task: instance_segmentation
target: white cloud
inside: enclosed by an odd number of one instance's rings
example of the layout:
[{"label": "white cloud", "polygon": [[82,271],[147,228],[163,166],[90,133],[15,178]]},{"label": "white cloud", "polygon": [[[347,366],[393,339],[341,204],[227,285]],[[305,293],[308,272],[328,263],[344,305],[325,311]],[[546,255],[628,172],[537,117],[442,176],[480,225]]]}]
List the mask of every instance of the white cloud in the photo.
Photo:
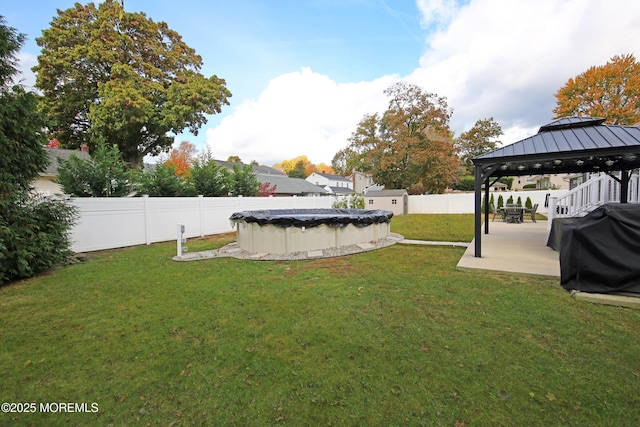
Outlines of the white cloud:
[{"label": "white cloud", "polygon": [[536,132],[539,126],[552,120],[556,93],[569,78],[581,73],[591,66],[604,64],[614,55],[634,52],[635,42],[640,36],[640,5],[622,0],[600,1],[575,0],[571,1],[545,0],[531,1],[474,0],[460,8],[448,27],[432,35],[428,41],[429,47],[421,59],[421,65],[408,79],[431,91],[447,97],[454,110],[452,126],[457,134],[470,128],[477,119],[492,117],[500,123],[505,131],[504,143],[516,142],[512,137],[527,132],[526,137]]},{"label": "white cloud", "polygon": [[[640,3],[623,0],[471,0],[465,3],[458,0],[416,0],[425,26],[432,31],[425,42],[426,48],[419,67],[405,79],[417,84],[427,91],[446,97],[454,111],[451,124],[456,136],[467,130],[479,119],[493,117],[504,129],[503,143],[511,143],[531,135],[553,118],[554,95],[569,79],[581,73],[591,66],[604,64],[614,55],[633,53],[640,38]],[[335,153],[347,145],[347,139],[364,114],[385,110],[387,101],[382,92],[399,77],[386,75],[372,82],[340,84],[305,67],[302,71],[282,75],[274,79],[257,99],[244,101],[216,127],[206,130],[207,141],[218,159],[238,154],[245,161],[255,160],[269,164],[304,154],[313,162],[329,162]]]},{"label": "white cloud", "polygon": [[27,52],[21,51],[15,56],[18,62],[18,74],[15,80],[15,82],[25,87],[25,89],[30,90],[34,88],[36,79],[35,74],[30,70],[33,66],[37,65],[37,57]]},{"label": "white cloud", "polygon": [[218,127],[206,129],[206,138],[215,158],[224,159],[231,155],[236,155],[246,162],[253,160],[269,165],[304,154],[314,163],[323,162],[329,164],[334,154],[347,145],[347,139],[365,114],[385,110],[387,101],[382,91],[399,78],[391,76],[385,76],[371,82],[340,84],[323,75],[314,72],[308,68],[304,68],[299,72],[284,74],[272,80],[257,100],[248,100],[239,105],[231,115],[224,118]]}]

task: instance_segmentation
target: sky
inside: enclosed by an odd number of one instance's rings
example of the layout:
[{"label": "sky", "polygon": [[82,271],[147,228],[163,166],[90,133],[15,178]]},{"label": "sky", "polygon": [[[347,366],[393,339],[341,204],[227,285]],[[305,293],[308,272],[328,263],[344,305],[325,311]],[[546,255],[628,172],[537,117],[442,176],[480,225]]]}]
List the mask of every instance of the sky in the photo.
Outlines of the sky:
[{"label": "sky", "polygon": [[[347,146],[349,137],[364,116],[387,109],[388,99],[382,92],[395,82],[404,81],[446,98],[453,112],[450,124],[456,137],[471,128],[478,120],[492,117],[505,131],[500,141],[506,145],[535,134],[539,127],[554,119],[555,93],[569,80],[593,66],[604,65],[615,55],[636,54],[640,37],[640,2],[619,0],[170,0],[123,0],[127,12],[142,12],[155,21],[163,21],[203,58],[202,74],[223,78],[233,95],[221,113],[211,116],[197,134],[185,133],[176,136],[176,146],[185,139],[201,150],[208,146],[216,159],[225,160],[231,155],[269,166],[305,154],[311,162],[329,164],[336,153]],[[35,41],[57,13],[73,6],[73,0],[2,0],[0,12],[7,24],[29,37],[19,55],[24,86],[33,86],[35,78],[29,69],[36,64],[39,49]]]}]

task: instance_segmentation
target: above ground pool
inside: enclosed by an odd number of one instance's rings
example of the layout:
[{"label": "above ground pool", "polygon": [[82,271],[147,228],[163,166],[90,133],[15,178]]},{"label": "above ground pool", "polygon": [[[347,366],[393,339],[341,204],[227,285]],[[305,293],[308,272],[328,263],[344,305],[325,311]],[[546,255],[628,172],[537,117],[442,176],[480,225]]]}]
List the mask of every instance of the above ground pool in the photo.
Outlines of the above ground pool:
[{"label": "above ground pool", "polygon": [[390,233],[390,223],[394,213],[383,210],[341,209],[287,209],[285,210],[267,210],[245,211],[233,213],[229,220],[236,226],[237,239],[240,249],[251,253],[278,254],[287,254],[306,251],[316,251],[353,245],[365,245],[387,238]]}]

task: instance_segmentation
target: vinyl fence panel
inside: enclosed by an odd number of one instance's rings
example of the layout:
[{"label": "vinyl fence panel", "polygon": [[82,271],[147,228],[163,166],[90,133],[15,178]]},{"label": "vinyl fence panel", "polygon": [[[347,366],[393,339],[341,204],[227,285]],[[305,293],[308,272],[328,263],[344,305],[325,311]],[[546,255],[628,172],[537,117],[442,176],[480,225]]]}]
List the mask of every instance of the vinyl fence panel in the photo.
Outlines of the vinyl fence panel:
[{"label": "vinyl fence panel", "polygon": [[72,249],[75,252],[93,251],[173,240],[177,238],[176,224],[184,224],[186,237],[190,238],[234,231],[228,219],[234,212],[247,210],[307,208],[330,208],[335,200],[331,197],[236,197],[230,198],[186,197],[182,198],[146,197],[135,198],[73,198],[72,203],[78,208],[79,218],[71,233]]}]

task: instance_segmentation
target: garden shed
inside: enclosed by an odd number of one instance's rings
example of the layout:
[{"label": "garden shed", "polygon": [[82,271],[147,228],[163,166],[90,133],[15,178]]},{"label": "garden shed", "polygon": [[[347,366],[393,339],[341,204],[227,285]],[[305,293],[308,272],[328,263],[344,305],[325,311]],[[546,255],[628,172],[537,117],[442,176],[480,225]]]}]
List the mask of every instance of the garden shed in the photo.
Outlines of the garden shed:
[{"label": "garden shed", "polygon": [[408,191],[401,189],[392,189],[388,190],[375,190],[368,191],[363,195],[365,200],[365,208],[375,210],[385,210],[393,212],[396,215],[404,215],[408,213]]}]

